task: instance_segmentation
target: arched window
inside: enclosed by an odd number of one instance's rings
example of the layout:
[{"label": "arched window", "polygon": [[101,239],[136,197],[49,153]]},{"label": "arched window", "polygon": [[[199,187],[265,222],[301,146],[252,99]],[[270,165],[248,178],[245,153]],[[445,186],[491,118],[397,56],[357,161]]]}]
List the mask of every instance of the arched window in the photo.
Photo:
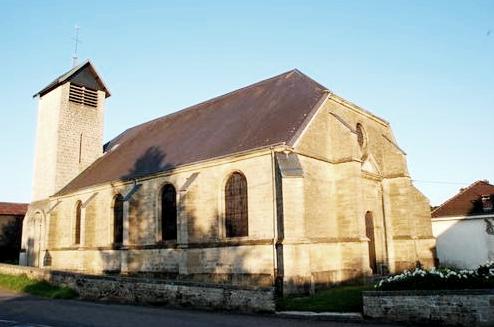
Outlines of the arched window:
[{"label": "arched window", "polygon": [[236,171],[235,173],[231,174],[225,186],[225,221],[226,237],[239,237],[248,235],[248,208],[247,185],[247,181],[244,175]]},{"label": "arched window", "polygon": [[81,215],[82,207],[82,203],[79,199],[76,204],[75,226],[75,239],[74,243],[77,245],[79,245],[81,241]]},{"label": "arched window", "polygon": [[164,241],[177,239],[177,216],[176,195],[176,191],[173,185],[167,184],[162,188],[161,199],[161,226],[162,240]]},{"label": "arched window", "polygon": [[375,243],[374,225],[373,216],[372,212],[368,211],[367,211],[365,215],[366,236],[369,240],[368,248],[369,254],[369,259],[370,267],[373,273],[376,274],[377,272],[376,248]]},{"label": "arched window", "polygon": [[115,197],[113,206],[114,228],[114,244],[117,245],[121,245],[123,242],[123,219],[124,201],[123,197],[120,193]]}]

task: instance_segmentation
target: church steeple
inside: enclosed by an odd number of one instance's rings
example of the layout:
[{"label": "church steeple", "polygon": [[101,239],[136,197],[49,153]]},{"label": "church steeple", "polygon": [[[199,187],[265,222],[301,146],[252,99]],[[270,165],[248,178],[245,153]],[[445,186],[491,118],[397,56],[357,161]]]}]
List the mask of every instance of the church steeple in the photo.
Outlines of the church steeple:
[{"label": "church steeple", "polygon": [[33,96],[39,98],[33,184],[33,201],[45,199],[54,194],[97,159],[102,153],[102,146],[105,98],[110,97],[110,93],[91,62],[85,61],[57,78]]}]

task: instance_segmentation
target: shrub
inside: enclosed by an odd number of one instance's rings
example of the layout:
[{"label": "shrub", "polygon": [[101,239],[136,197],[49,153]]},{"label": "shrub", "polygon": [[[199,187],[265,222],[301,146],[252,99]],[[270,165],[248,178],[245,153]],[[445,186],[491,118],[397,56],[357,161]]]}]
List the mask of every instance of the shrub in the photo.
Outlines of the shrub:
[{"label": "shrub", "polygon": [[31,294],[48,298],[57,299],[67,299],[76,298],[78,295],[76,291],[70,288],[66,287],[62,287],[56,286],[51,284],[46,281],[33,279],[28,278],[25,274],[17,276],[8,275],[0,274],[0,287],[4,287],[17,292],[23,292]]},{"label": "shrub", "polygon": [[471,289],[494,288],[494,261],[482,265],[472,270],[462,270],[446,268],[437,269],[433,268],[429,270],[418,268],[412,271],[408,271],[380,280],[374,287],[378,290],[436,290],[440,289],[444,290],[453,289]]}]

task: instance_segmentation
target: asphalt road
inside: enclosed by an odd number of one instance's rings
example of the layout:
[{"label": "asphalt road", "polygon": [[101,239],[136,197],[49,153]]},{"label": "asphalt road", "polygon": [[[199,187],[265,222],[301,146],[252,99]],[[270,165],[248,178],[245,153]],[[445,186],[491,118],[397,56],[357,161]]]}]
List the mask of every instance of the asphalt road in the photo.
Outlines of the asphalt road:
[{"label": "asphalt road", "polygon": [[[23,327],[81,327],[93,326],[124,327],[128,326],[135,327],[169,326],[173,327],[234,326],[238,327],[247,326],[253,326],[257,327],[266,326],[274,327],[281,326],[287,327],[310,326],[343,327],[361,327],[365,324],[279,318],[271,315],[252,315],[233,313],[174,309],[128,305],[96,303],[73,300],[49,300],[23,294],[16,294],[0,289],[0,327],[10,326]],[[371,326],[379,326],[375,324]]]}]

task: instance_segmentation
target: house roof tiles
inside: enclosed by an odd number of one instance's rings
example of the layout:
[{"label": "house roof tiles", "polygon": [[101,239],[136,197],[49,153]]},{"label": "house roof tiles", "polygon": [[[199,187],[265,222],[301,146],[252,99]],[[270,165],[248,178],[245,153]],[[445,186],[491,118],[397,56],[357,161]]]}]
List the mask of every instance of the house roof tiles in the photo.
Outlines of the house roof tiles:
[{"label": "house roof tiles", "polygon": [[24,216],[26,213],[28,204],[24,203],[18,203],[0,202],[0,215],[20,215]]},{"label": "house roof tiles", "polygon": [[490,183],[484,180],[480,180],[475,182],[463,189],[432,212],[432,218],[455,216],[468,216],[488,214],[494,214],[494,212],[491,208],[486,210],[482,203],[482,196],[490,198],[489,202],[494,200],[494,185],[488,184]]}]

